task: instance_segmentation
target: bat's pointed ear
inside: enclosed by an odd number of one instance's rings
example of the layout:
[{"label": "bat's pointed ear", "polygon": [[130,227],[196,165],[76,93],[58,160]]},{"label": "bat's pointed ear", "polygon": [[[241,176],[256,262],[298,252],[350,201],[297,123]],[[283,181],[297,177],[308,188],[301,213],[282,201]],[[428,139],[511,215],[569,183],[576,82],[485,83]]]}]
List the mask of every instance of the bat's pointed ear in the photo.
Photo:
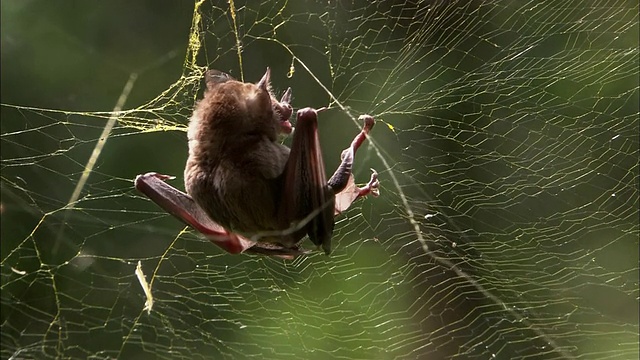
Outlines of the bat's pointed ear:
[{"label": "bat's pointed ear", "polygon": [[258,87],[265,91],[269,91],[270,85],[270,69],[271,68],[267,67],[266,71],[262,78],[261,79],[257,84]]},{"label": "bat's pointed ear", "polygon": [[205,74],[205,80],[207,89],[211,90],[216,86],[220,84],[234,79],[227,74],[218,70],[208,70]]},{"label": "bat's pointed ear", "polygon": [[290,104],[291,102],[291,96],[292,92],[290,87],[289,87],[282,96],[280,103]]}]

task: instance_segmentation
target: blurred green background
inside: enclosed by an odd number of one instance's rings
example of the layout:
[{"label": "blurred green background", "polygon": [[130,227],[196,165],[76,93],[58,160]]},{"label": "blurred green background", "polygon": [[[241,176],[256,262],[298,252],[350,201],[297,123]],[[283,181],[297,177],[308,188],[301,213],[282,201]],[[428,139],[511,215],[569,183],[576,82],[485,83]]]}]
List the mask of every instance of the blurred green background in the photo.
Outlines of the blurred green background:
[{"label": "blurred green background", "polygon": [[[634,359],[638,357],[638,2],[545,1],[533,3],[445,1],[433,3],[276,1],[269,2],[45,1],[6,0],[1,7],[2,263],[1,358],[197,358],[498,359],[535,358]],[[321,117],[320,134],[328,173],[338,164],[340,152],[358,130],[357,115],[368,112],[378,119],[370,145],[359,152],[354,170],[358,183],[367,182],[370,167],[380,172],[382,196],[360,202],[337,222],[332,257],[316,254],[291,261],[223,253],[161,211],[131,187],[134,176],[151,170],[178,176],[174,183],[180,189],[186,153],[186,127],[194,102],[202,95],[200,77],[205,68],[216,68],[246,81],[257,81],[269,65],[276,92],[292,87],[295,107],[330,107]],[[145,297],[133,271],[140,260],[156,301],[150,314],[143,310]],[[69,202],[100,139],[107,140],[76,202]],[[132,87],[106,139],[103,132],[128,82]]]}]

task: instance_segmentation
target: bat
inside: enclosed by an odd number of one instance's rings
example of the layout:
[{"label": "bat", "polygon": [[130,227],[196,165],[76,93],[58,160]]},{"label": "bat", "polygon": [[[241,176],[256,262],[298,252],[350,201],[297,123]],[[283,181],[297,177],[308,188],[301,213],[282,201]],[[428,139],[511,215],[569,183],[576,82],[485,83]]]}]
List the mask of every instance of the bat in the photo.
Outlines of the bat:
[{"label": "bat", "polygon": [[[341,164],[327,181],[318,135],[318,111],[309,107],[297,110],[295,132],[289,119],[293,113],[290,88],[286,90],[279,101],[274,97],[270,83],[269,68],[257,84],[240,82],[217,70],[208,70],[205,75],[206,89],[203,99],[196,104],[187,132],[189,153],[184,172],[186,194],[165,182],[173,177],[152,172],[137,176],[134,181],[135,187],[163,209],[199,232],[227,252],[235,254],[245,252],[290,258],[307,253],[299,244],[306,236],[328,255],[331,251],[331,241],[334,225],[334,217],[344,211],[356,200],[367,195],[379,196],[379,181],[373,168],[370,180],[362,189],[356,186],[351,172],[356,151],[366,139],[375,122],[373,117],[366,115],[359,116],[364,126],[348,148],[341,153]],[[291,149],[280,143],[279,136],[293,132]]]}]

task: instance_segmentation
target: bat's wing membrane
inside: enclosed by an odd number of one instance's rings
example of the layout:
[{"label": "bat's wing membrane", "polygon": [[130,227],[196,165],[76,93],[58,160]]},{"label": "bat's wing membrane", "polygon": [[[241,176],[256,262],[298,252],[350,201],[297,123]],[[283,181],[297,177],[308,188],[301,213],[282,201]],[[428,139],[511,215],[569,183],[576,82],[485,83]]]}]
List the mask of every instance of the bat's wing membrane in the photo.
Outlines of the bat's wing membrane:
[{"label": "bat's wing membrane", "polygon": [[322,247],[325,253],[329,254],[331,250],[331,239],[334,223],[334,200],[333,193],[326,183],[326,177],[317,130],[317,114],[315,110],[310,108],[298,110],[296,128],[293,136],[290,154],[283,175],[283,188],[282,201],[279,211],[279,218],[283,220],[283,228],[300,226],[295,222],[302,222],[302,226],[292,234],[292,239],[296,241],[307,234],[315,245]]},{"label": "bat's wing membrane", "polygon": [[164,181],[171,179],[171,176],[163,175],[152,172],[137,176],[134,182],[136,188],[167,212],[204,235],[209,240],[226,251],[235,254],[243,252],[264,254],[286,258],[292,258],[296,255],[304,254],[306,251],[297,247],[287,248],[275,244],[259,243],[252,241],[243,236],[228,231],[212,220],[195,202],[189,195],[171,186]]}]

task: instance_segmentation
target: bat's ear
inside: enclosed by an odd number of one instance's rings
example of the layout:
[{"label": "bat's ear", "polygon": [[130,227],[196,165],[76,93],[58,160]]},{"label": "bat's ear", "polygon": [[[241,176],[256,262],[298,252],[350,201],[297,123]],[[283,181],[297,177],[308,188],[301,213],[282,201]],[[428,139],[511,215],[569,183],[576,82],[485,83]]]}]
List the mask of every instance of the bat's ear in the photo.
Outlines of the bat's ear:
[{"label": "bat's ear", "polygon": [[291,96],[292,92],[290,87],[289,87],[282,96],[280,103],[286,104],[290,104],[291,102]]},{"label": "bat's ear", "polygon": [[227,74],[218,70],[208,70],[205,74],[205,80],[207,89],[211,90],[216,86],[220,84],[234,79]]},{"label": "bat's ear", "polygon": [[262,78],[261,79],[256,85],[261,89],[267,92],[271,91],[270,90],[270,69],[271,68],[267,67],[266,71]]}]

